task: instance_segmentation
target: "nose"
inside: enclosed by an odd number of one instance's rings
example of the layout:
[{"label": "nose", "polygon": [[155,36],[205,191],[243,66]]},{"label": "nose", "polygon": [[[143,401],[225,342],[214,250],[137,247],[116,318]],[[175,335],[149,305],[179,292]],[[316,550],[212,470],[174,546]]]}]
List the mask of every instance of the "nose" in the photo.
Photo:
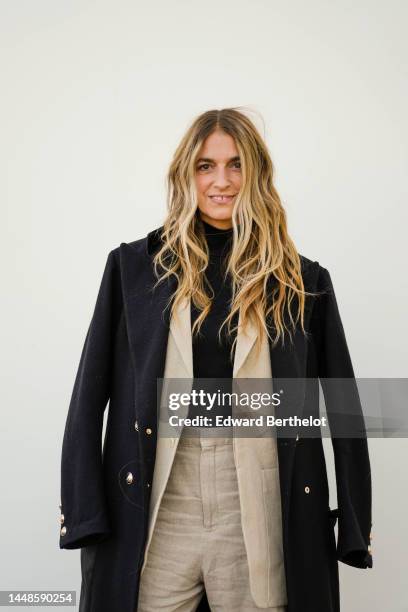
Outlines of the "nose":
[{"label": "nose", "polygon": [[222,189],[226,189],[230,186],[231,182],[229,178],[228,169],[223,167],[219,167],[216,171],[214,177],[213,187],[220,190],[221,191]]}]

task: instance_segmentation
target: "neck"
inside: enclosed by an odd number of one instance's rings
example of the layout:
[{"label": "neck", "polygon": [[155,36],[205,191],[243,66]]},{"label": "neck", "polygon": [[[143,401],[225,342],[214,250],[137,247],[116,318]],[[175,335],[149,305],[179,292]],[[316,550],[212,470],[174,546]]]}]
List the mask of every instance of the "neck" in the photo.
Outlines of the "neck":
[{"label": "neck", "polygon": [[233,232],[233,228],[223,229],[218,228],[214,226],[203,220],[202,220],[204,231],[205,237],[209,248],[210,254],[215,255],[224,255],[228,250],[231,245],[231,243]]}]

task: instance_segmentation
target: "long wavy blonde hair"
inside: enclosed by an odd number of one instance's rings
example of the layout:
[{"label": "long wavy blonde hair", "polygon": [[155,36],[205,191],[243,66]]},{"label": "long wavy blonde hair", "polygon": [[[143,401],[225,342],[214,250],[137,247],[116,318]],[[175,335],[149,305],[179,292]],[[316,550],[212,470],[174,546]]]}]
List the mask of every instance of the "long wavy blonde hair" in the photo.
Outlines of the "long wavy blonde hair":
[{"label": "long wavy blonde hair", "polygon": [[[158,284],[171,275],[177,277],[177,288],[168,305],[172,302],[171,317],[180,301],[190,298],[201,312],[193,325],[192,333],[199,333],[202,324],[210,310],[212,301],[211,288],[206,281],[205,272],[209,262],[209,253],[202,222],[198,212],[198,203],[195,181],[196,159],[205,139],[216,130],[222,130],[234,138],[240,157],[242,172],[242,186],[236,198],[232,216],[232,244],[225,270],[225,281],[229,274],[232,285],[232,300],[229,314],[220,327],[219,338],[225,324],[229,335],[239,329],[233,326],[233,319],[241,310],[241,325],[244,330],[249,319],[255,324],[257,331],[256,347],[259,352],[265,333],[276,344],[280,337],[283,344],[286,330],[292,342],[292,334],[285,321],[285,308],[288,313],[293,330],[299,320],[304,334],[304,318],[305,296],[310,294],[304,290],[300,257],[287,231],[286,214],[273,183],[274,167],[266,146],[252,121],[236,107],[209,111],[198,116],[191,124],[175,151],[167,176],[167,214],[160,237],[162,244],[153,261]],[[298,305],[296,319],[292,315],[291,304],[294,299]],[[271,277],[275,286],[268,296],[268,281]],[[270,334],[269,327],[277,331],[273,339]],[[236,336],[231,351],[231,360],[236,342]]]}]

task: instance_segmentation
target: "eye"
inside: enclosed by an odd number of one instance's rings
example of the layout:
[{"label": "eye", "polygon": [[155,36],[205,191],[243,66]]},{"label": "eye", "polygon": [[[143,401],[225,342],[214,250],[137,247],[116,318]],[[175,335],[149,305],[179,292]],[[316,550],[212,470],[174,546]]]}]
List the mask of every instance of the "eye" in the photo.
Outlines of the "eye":
[{"label": "eye", "polygon": [[209,167],[209,164],[207,163],[203,163],[205,164],[202,164],[198,166],[198,170],[204,169],[208,169],[204,167]]},{"label": "eye", "polygon": [[239,161],[237,161],[232,165],[236,166],[236,164],[238,164],[238,168],[241,169],[241,162]]}]

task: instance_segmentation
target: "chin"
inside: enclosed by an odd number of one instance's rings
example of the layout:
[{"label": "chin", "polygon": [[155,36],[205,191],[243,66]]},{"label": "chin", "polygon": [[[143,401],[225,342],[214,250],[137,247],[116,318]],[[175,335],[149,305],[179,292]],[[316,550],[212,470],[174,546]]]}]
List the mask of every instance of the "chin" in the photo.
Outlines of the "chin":
[{"label": "chin", "polygon": [[231,220],[232,218],[232,210],[213,210],[213,209],[209,211],[204,209],[200,209],[201,214],[206,216],[207,218],[217,220]]}]

